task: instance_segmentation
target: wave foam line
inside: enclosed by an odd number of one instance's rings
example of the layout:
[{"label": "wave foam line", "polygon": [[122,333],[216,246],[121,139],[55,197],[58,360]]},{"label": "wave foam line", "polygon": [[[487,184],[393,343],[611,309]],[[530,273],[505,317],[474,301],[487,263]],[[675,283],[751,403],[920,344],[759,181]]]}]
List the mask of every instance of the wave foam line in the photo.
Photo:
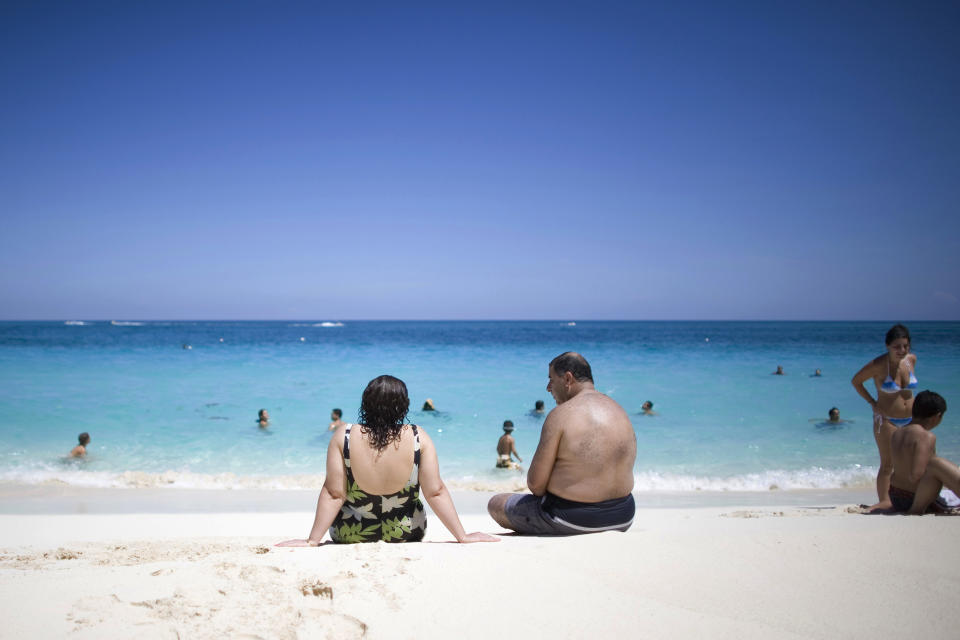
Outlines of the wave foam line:
[{"label": "wave foam line", "polygon": [[[95,488],[161,488],[222,490],[241,489],[284,490],[320,490],[324,480],[323,474],[267,475],[240,475],[228,472],[212,474],[170,470],[158,473],[141,471],[101,472],[66,469],[34,469],[0,472],[0,483],[35,485],[64,485]],[[807,489],[857,489],[874,487],[876,468],[855,466],[847,469],[826,469],[815,467],[802,470],[775,470],[731,476],[686,475],[647,471],[636,474],[634,492],[705,492],[798,490]],[[506,492],[522,491],[526,489],[525,473],[511,472],[449,477],[445,482],[452,490]]]}]

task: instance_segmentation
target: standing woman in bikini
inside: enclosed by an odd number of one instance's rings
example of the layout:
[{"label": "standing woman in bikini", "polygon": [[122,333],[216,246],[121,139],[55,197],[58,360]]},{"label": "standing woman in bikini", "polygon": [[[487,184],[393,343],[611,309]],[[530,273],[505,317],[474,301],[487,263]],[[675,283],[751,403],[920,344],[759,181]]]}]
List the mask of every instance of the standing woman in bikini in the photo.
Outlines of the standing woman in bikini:
[{"label": "standing woman in bikini", "polygon": [[[903,324],[896,324],[887,331],[885,342],[888,351],[866,364],[852,379],[852,383],[858,394],[870,404],[873,412],[873,431],[880,455],[880,466],[876,482],[879,502],[872,506],[870,510],[892,507],[889,496],[890,480],[893,470],[891,447],[891,438],[896,429],[911,423],[913,392],[917,385],[915,373],[917,358],[910,352],[911,341],[908,329]],[[877,390],[877,400],[873,398],[864,385],[872,377]]]}]

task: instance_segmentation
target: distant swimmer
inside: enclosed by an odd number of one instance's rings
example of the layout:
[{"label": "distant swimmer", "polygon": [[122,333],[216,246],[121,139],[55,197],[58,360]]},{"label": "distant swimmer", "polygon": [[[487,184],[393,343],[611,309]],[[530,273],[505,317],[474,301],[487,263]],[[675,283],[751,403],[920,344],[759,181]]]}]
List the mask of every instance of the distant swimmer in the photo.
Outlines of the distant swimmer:
[{"label": "distant swimmer", "polygon": [[822,375],[821,369],[817,368],[813,374],[812,373],[811,377],[821,377]]},{"label": "distant swimmer", "polygon": [[783,367],[778,365],[776,371],[771,375],[785,375],[784,370],[783,372]]},{"label": "distant swimmer", "polygon": [[653,402],[648,400],[644,402],[641,408],[643,415],[654,416],[659,415],[653,411]]},{"label": "distant swimmer", "polygon": [[940,424],[946,411],[946,402],[939,394],[929,391],[924,391],[917,394],[912,405],[912,416],[910,424],[893,432],[890,443],[894,470],[890,480],[888,495],[893,511],[917,515],[929,512],[943,512],[946,504],[936,498],[944,486],[956,494],[960,492],[960,469],[952,462],[936,455],[936,437],[931,431]]},{"label": "distant swimmer", "polygon": [[331,413],[331,422],[328,430],[333,431],[345,424],[342,420],[342,410],[338,408],[334,408]]},{"label": "distant swimmer", "polygon": [[535,403],[534,414],[545,414],[545,405],[543,400],[537,400]]},{"label": "distant swimmer", "polygon": [[187,350],[192,350],[192,346],[186,343],[182,345],[182,349]]},{"label": "distant swimmer", "polygon": [[496,447],[498,456],[496,464],[496,468],[505,468],[517,470],[521,470],[520,465],[513,461],[512,456],[516,456],[518,462],[523,462],[516,450],[515,446],[515,442],[511,434],[514,429],[513,421],[507,420],[503,424],[504,433],[499,439]]},{"label": "distant swimmer", "polygon": [[269,426],[269,415],[266,409],[260,409],[258,413],[258,423],[260,428],[265,428]]},{"label": "distant swimmer", "polygon": [[436,411],[433,401],[429,398],[427,398],[422,407],[422,411]]},{"label": "distant swimmer", "polygon": [[828,421],[832,423],[840,423],[845,421],[840,419],[840,413],[838,407],[832,407],[828,413]]},{"label": "distant swimmer", "polygon": [[90,436],[87,432],[79,433],[78,440],[79,444],[72,449],[69,456],[74,458],[85,457],[87,452],[86,448],[91,440]]}]

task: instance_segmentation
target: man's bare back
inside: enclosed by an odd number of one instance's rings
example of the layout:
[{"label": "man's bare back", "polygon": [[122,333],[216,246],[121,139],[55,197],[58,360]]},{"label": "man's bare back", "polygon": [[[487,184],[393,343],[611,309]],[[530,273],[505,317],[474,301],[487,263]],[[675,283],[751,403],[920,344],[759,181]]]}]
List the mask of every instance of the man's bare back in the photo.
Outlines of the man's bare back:
[{"label": "man's bare back", "polygon": [[900,489],[915,492],[919,481],[922,477],[931,458],[936,455],[935,445],[937,436],[915,422],[894,432],[891,439],[891,447],[894,469],[891,479],[891,485]]},{"label": "man's bare back", "polygon": [[501,526],[528,535],[569,535],[607,531],[626,531],[631,526],[635,513],[635,504],[632,494],[636,441],[634,431],[626,412],[613,400],[595,389],[590,364],[579,353],[567,352],[553,359],[548,368],[548,390],[558,405],[545,419],[537,449],[530,463],[526,484],[532,494],[497,494],[488,501],[488,513]]},{"label": "man's bare back", "polygon": [[[579,502],[596,502],[627,496],[633,489],[633,466],[636,455],[636,442],[633,428],[625,411],[609,397],[593,389],[584,389],[555,408],[546,418],[540,444],[532,462],[528,482],[533,493],[539,495],[546,491],[563,498]],[[543,473],[534,466],[539,464],[538,456],[549,456],[555,446],[555,451],[550,472],[545,486],[536,486]]]}]

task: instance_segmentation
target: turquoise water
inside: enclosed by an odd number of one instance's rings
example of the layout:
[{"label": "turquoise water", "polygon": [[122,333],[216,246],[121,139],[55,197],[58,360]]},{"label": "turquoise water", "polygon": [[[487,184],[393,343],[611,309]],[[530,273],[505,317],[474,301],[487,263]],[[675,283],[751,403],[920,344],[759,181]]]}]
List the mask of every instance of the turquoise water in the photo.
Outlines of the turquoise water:
[{"label": "turquoise water", "polygon": [[[848,382],[863,364],[883,351],[883,335],[891,323],[675,322],[369,322],[344,322],[338,327],[305,322],[148,322],[120,325],[100,321],[85,324],[0,322],[0,481],[108,486],[315,487],[323,480],[330,409],[341,407],[347,420],[354,419],[365,383],[386,372],[406,380],[411,396],[411,420],[428,429],[438,446],[443,476],[455,488],[495,488],[523,482],[519,473],[492,469],[503,419],[513,419],[520,454],[527,461],[535,449],[542,419],[529,415],[536,399],[554,404],[546,390],[548,360],[567,349],[581,351],[591,363],[598,389],[610,395],[630,413],[638,437],[637,490],[869,487],[878,464],[869,408]],[[920,388],[937,390],[951,403],[960,401],[960,323],[911,323]],[[936,430],[939,454],[960,461],[959,404]],[[63,460],[81,430],[93,435],[87,461]],[[832,405],[851,422],[832,429],[821,424]],[[273,422],[265,432],[256,426],[256,412],[268,408]],[[434,415],[416,410],[430,396],[440,411]],[[656,417],[639,415],[642,402],[653,400]],[[777,365],[784,366],[786,376],[770,375]],[[810,377],[820,367],[823,377]]]}]

